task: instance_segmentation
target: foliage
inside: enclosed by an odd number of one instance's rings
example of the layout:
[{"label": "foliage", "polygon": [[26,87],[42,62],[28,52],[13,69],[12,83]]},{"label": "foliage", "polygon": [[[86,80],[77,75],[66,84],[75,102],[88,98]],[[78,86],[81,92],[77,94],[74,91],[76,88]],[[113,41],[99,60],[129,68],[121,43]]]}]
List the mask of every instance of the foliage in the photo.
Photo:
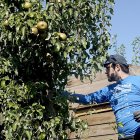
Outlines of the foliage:
[{"label": "foliage", "polygon": [[125,48],[124,44],[121,44],[119,48],[117,49],[117,53],[123,56],[127,53],[125,53]]},{"label": "foliage", "polygon": [[[132,43],[133,47],[132,46],[133,51],[132,54],[133,54],[132,59],[131,62],[132,60],[132,65],[139,65],[140,63],[140,54],[139,56],[140,52],[140,37],[136,37],[133,41]],[[123,44],[119,46],[117,44],[117,35],[113,35],[115,36],[112,38],[111,46],[111,50],[112,48],[114,52],[121,55],[125,57],[126,53],[126,48],[124,44]]]},{"label": "foliage", "polygon": [[133,53],[132,64],[135,65],[139,65],[140,63],[140,37],[136,37],[132,43],[133,47]]},{"label": "foliage", "polygon": [[119,54],[123,56],[125,56],[126,52],[125,48],[126,50],[126,48],[124,44],[122,44],[119,46],[117,46],[117,35],[114,35],[113,39],[112,40],[112,48],[114,48],[114,52],[117,54]]},{"label": "foliage", "polygon": [[78,121],[69,114],[68,104],[65,98],[60,94],[64,89],[67,83],[68,76],[74,74],[77,78],[79,75],[82,79],[86,75],[91,75],[91,73],[100,69],[103,61],[107,55],[107,50],[110,43],[110,36],[108,32],[110,25],[111,14],[113,14],[113,10],[112,7],[115,1],[111,0],[70,0],[50,2],[46,2],[46,7],[42,7],[41,1],[37,0],[31,0],[27,1],[21,0],[0,0],[0,9],[1,13],[0,18],[0,78],[1,85],[0,92],[0,98],[1,108],[4,118],[3,125],[4,123],[3,136],[7,139],[38,139],[40,140],[52,138],[67,139],[67,130],[74,131],[85,129],[86,125],[83,121]]}]

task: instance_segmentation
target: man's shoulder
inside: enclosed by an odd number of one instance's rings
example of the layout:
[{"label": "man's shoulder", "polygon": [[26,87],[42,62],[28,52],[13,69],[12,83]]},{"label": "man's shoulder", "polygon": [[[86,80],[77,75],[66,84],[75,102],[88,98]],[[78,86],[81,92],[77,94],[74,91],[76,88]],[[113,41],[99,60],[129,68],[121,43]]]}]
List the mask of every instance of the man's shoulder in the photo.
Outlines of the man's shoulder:
[{"label": "man's shoulder", "polygon": [[131,75],[131,78],[134,79],[140,79],[140,75]]},{"label": "man's shoulder", "polygon": [[139,84],[140,82],[140,75],[132,75],[131,77],[130,75],[130,80],[132,83]]}]

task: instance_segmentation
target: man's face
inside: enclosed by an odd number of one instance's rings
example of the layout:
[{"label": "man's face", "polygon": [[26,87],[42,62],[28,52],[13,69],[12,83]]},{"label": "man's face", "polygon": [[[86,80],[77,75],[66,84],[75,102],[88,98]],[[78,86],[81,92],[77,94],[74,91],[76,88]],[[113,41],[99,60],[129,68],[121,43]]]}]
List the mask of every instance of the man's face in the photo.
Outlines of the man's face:
[{"label": "man's face", "polygon": [[109,82],[116,81],[120,80],[119,79],[119,77],[114,67],[112,67],[112,62],[110,65],[109,63],[106,67],[105,66],[106,70],[105,74],[107,75],[108,79]]}]

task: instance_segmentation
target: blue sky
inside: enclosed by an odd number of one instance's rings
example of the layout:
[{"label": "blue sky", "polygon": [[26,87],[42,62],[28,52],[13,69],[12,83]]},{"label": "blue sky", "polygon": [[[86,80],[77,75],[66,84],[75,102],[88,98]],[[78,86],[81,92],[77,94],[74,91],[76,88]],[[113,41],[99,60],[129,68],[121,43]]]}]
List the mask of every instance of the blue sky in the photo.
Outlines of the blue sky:
[{"label": "blue sky", "polygon": [[114,13],[114,15],[112,17],[111,24],[112,22],[111,33],[112,36],[116,34],[117,36],[117,45],[120,46],[122,44],[124,44],[126,48],[126,54],[125,56],[129,64],[130,62],[131,64],[132,54],[132,48],[133,46],[131,45],[133,40],[136,38],[134,37],[139,37],[140,35],[140,16],[139,18],[140,10],[140,0],[115,0]]}]

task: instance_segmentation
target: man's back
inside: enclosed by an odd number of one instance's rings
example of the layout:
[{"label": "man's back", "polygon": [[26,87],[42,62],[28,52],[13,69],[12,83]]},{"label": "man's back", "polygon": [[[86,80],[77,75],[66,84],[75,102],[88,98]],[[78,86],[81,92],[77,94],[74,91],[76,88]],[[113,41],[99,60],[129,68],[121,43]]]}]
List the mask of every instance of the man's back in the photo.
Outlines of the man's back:
[{"label": "man's back", "polygon": [[133,135],[136,133],[140,133],[140,124],[134,120],[133,112],[140,110],[140,76],[128,76],[128,77],[124,79],[119,81],[115,84],[113,84],[109,86],[109,93],[108,95],[109,101],[114,112],[116,119],[117,124],[122,123],[123,127],[119,127],[118,125],[118,133],[122,134],[125,136]]}]

